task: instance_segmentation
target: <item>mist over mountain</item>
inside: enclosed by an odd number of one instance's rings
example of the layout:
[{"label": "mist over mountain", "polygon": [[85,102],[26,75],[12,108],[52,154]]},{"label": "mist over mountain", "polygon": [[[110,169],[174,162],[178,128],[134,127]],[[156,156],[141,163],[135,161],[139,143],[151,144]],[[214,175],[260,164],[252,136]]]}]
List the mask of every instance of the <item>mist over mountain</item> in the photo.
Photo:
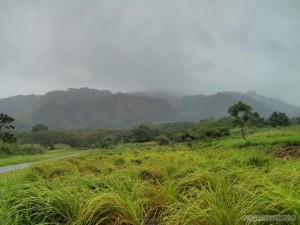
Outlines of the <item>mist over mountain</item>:
[{"label": "mist over mountain", "polygon": [[288,116],[292,117],[300,115],[300,107],[289,104],[282,101],[274,98],[270,98],[259,95],[254,92],[243,93],[235,92],[222,92],[212,95],[206,95],[186,96],[180,99],[176,107],[185,120],[192,121],[196,121],[198,120],[212,117],[217,118],[222,117],[227,115],[228,108],[239,101],[242,101],[252,106],[253,112],[257,112],[264,117],[268,117],[275,111],[285,112]]},{"label": "mist over mountain", "polygon": [[1,0],[0,5],[0,78],[0,98],[23,94],[39,94],[58,89],[89,87],[104,90],[128,92],[157,89],[166,90],[178,90],[188,95],[199,94],[212,94],[224,90],[241,91],[254,90],[266,96],[277,96],[296,105],[300,105],[299,73],[300,69],[300,0],[253,0],[249,1],[201,0],[173,0],[155,1],[143,0],[135,1],[113,0],[90,1],[76,0],[62,0],[41,1],[33,0],[19,1]]},{"label": "mist over mountain", "polygon": [[219,118],[227,115],[227,111],[229,107],[239,101],[242,101],[252,106],[254,111],[258,112],[261,116],[268,117],[272,112],[276,111],[285,112],[289,117],[300,116],[300,107],[288,104],[281,100],[276,98],[271,98],[259,95],[254,92],[243,93],[235,92],[222,92],[212,95],[201,95],[185,96],[179,93],[175,93],[159,91],[120,93],[113,93],[108,90],[101,90],[85,88],[76,89],[72,88],[65,91],[55,91],[49,92],[44,95],[33,95],[21,96],[23,95],[0,99],[0,112],[9,114],[15,118],[16,127],[22,129],[29,128],[38,123],[42,123],[52,128],[101,128],[105,127],[120,128],[127,128],[141,123],[148,122],[160,123],[180,121],[197,121],[203,119],[212,117]]},{"label": "mist over mountain", "polygon": [[176,120],[178,117],[176,110],[172,108],[166,100],[135,96],[123,93],[118,93],[114,94],[107,90],[103,91],[86,88],[70,89],[66,91],[54,91],[41,95],[18,96],[2,99],[0,101],[0,111],[11,115],[16,118],[16,124],[17,128],[28,128],[37,123],[42,123],[52,128],[96,128],[105,127],[120,128],[133,126],[140,123],[149,122],[170,122]]}]

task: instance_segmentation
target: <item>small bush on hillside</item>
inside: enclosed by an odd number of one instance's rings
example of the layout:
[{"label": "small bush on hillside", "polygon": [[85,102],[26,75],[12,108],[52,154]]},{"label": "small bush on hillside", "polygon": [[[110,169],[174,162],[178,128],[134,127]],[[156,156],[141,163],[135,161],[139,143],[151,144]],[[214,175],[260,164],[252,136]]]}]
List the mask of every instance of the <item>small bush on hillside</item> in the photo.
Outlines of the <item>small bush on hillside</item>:
[{"label": "small bush on hillside", "polygon": [[94,147],[98,148],[96,147],[98,147],[107,149],[114,146],[118,144],[119,142],[118,138],[115,136],[110,136],[103,138],[103,139],[96,143],[95,143]]},{"label": "small bush on hillside", "polygon": [[54,147],[55,150],[71,150],[72,149],[69,145],[60,143],[59,144],[55,144]]},{"label": "small bush on hillside", "polygon": [[159,131],[154,125],[150,124],[141,124],[130,129],[131,142],[137,143],[141,143],[146,142],[153,141],[155,137],[159,135]]},{"label": "small bush on hillside", "polygon": [[161,136],[157,136],[155,139],[155,142],[157,142],[157,144],[161,146],[164,145],[169,145],[170,141],[169,140],[166,136],[162,135]]},{"label": "small bush on hillside", "polygon": [[107,137],[105,138],[104,138],[99,142],[94,145],[97,147],[104,148],[106,149],[112,146],[113,143],[112,142],[111,138]]},{"label": "small bush on hillside", "polygon": [[221,118],[217,120],[213,119],[205,119],[200,121],[196,124],[189,130],[189,134],[197,138],[198,139],[206,140],[210,142],[215,138],[220,140],[222,137],[229,136],[230,132],[230,129],[232,125],[230,119],[226,118]]}]

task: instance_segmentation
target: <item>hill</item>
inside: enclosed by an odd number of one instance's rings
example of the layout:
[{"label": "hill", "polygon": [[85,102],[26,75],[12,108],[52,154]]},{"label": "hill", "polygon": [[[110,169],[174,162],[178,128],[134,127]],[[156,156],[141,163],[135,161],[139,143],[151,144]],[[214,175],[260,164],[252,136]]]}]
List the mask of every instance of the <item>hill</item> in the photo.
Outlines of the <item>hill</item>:
[{"label": "hill", "polygon": [[217,118],[222,117],[227,115],[228,108],[239,101],[242,101],[252,106],[254,111],[259,112],[260,116],[268,117],[275,111],[281,112],[285,112],[289,117],[295,117],[300,116],[300,107],[285,102],[278,98],[272,98],[259,95],[252,91],[246,93],[234,92],[221,92],[216,94],[210,95],[201,95],[183,96],[178,93],[170,93],[161,91],[151,92],[133,92],[129,94],[136,96],[141,96],[154,97],[164,99],[168,101],[174,109],[176,109],[180,116],[180,119],[186,121],[198,121],[202,119],[213,117]]},{"label": "hill", "polygon": [[176,107],[177,111],[188,121],[195,121],[206,118],[212,117],[216,118],[226,116],[229,107],[239,101],[242,101],[252,106],[254,111],[258,112],[261,116],[268,117],[275,111],[285,112],[289,117],[295,117],[300,115],[300,107],[290,104],[286,103],[281,100],[274,98],[270,98],[259,95],[254,92],[243,93],[233,92],[223,92],[212,95],[205,96],[207,95],[186,96],[178,100]]},{"label": "hill", "polygon": [[16,96],[3,99],[0,99],[0,112],[9,114],[15,118],[17,128],[29,128],[37,123],[41,123],[45,124],[51,128],[99,128],[103,127],[120,128],[127,128],[143,122],[153,122],[157,123],[181,121],[197,121],[205,118],[226,116],[228,108],[238,101],[242,101],[252,106],[254,111],[258,112],[265,117],[269,117],[272,112],[277,111],[284,112],[291,117],[300,116],[300,107],[288,104],[281,100],[276,98],[270,98],[259,95],[254,92],[243,93],[233,92],[223,92],[212,95],[204,95],[184,96],[178,93],[154,92],[113,93],[107,90],[100,90],[85,88],[76,89],[72,88],[65,91],[54,91],[41,95]]},{"label": "hill", "polygon": [[16,124],[18,128],[28,128],[37,123],[42,123],[52,128],[89,128],[108,127],[117,128],[128,127],[145,122],[157,122],[174,121],[178,116],[176,112],[166,100],[146,97],[131,96],[127,94],[121,93],[114,94],[109,91],[103,91],[85,88],[79,89],[69,89],[66,91],[53,91],[41,96],[32,95],[28,96],[16,96],[0,100],[0,111],[4,113],[8,113],[16,118]]}]

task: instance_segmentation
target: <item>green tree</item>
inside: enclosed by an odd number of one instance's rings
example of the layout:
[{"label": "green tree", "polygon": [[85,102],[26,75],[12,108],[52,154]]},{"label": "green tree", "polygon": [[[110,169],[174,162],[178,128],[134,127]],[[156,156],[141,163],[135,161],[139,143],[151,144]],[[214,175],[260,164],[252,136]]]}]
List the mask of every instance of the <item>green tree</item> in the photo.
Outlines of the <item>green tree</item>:
[{"label": "green tree", "polygon": [[279,112],[278,115],[278,126],[287,126],[291,123],[289,123],[289,119],[287,115],[285,113]]},{"label": "green tree", "polygon": [[259,113],[257,112],[253,112],[255,113],[251,113],[249,121],[249,125],[253,127],[256,127],[260,128],[265,126],[266,124],[266,122],[264,117],[260,117]]},{"label": "green tree", "polygon": [[205,119],[200,121],[196,124],[190,130],[190,134],[191,134],[196,137],[200,139],[208,139],[208,141],[210,141],[213,133],[214,125],[215,120],[213,119]]},{"label": "green tree", "polygon": [[1,132],[4,130],[14,129],[15,128],[12,124],[14,120],[15,119],[11,117],[6,114],[1,113],[0,116],[0,140],[2,140],[4,142],[15,142],[16,140],[16,139],[13,134],[11,134],[7,132]]},{"label": "green tree", "polygon": [[270,116],[268,120],[270,125],[270,126],[274,127],[281,126],[288,126],[289,124],[289,119],[285,113],[280,112],[276,113],[278,112],[273,112],[271,116]]},{"label": "green tree", "polygon": [[98,144],[97,142],[97,147],[104,148],[106,149],[114,145],[115,143],[114,144],[114,139],[111,137],[107,137],[103,138]]},{"label": "green tree", "polygon": [[42,124],[36,124],[36,125],[32,127],[32,132],[36,132],[49,130],[48,129],[48,127],[46,125]]},{"label": "green tree", "polygon": [[137,142],[139,143],[143,142],[147,142],[154,139],[157,136],[158,132],[158,131],[149,125],[145,124],[142,124],[135,127],[130,130],[132,136],[133,142]]},{"label": "green tree", "polygon": [[241,101],[239,101],[239,102],[229,107],[228,112],[231,116],[233,119],[233,121],[234,125],[239,126],[241,129],[243,139],[246,141],[244,129],[251,116],[252,112],[251,113],[252,108],[251,106],[246,104]]}]

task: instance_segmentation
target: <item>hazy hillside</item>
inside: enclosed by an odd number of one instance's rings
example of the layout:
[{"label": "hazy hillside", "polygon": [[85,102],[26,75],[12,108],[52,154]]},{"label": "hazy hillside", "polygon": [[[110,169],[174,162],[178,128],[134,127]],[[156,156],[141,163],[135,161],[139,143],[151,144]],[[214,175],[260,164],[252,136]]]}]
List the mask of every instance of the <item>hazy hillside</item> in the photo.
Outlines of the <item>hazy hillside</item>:
[{"label": "hazy hillside", "polygon": [[0,111],[11,115],[15,117],[17,127],[22,128],[28,128],[37,123],[42,123],[53,128],[68,128],[89,127],[93,128],[100,127],[128,127],[145,122],[168,122],[175,121],[178,117],[177,113],[166,100],[143,97],[133,96],[121,93],[113,94],[109,91],[101,91],[93,89],[83,88],[79,89],[70,89],[66,91],[53,91],[41,96],[29,95],[31,96],[18,96],[0,100]]},{"label": "hazy hillside", "polygon": [[157,122],[190,121],[197,121],[205,118],[226,116],[228,108],[240,100],[252,106],[254,111],[258,112],[263,116],[268,117],[272,112],[276,111],[285,112],[289,116],[300,116],[300,107],[285,103],[281,100],[274,98],[269,98],[258,95],[254,92],[243,93],[231,92],[223,92],[208,96],[204,95],[188,96],[183,97],[179,94],[162,92],[134,92],[129,94],[119,93],[115,94],[106,90],[102,91],[94,89],[84,88],[80,89],[69,89],[66,91],[53,91],[40,96],[36,95],[9,97],[11,98],[0,99],[0,112],[7,113],[16,118],[16,124],[18,128],[29,128],[35,124],[42,123],[47,125],[52,128],[71,128],[86,127],[90,128],[103,127],[111,127],[115,128],[128,127],[144,122]]},{"label": "hazy hillside", "polygon": [[30,112],[35,109],[38,105],[38,102],[40,98],[40,96],[34,95],[28,95],[26,96],[20,95],[12,97],[1,99],[0,100],[0,112],[3,113],[7,113],[12,115],[16,115],[20,113]]},{"label": "hazy hillside", "polygon": [[177,110],[181,117],[180,118],[185,121],[197,121],[201,119],[213,117],[222,117],[227,115],[228,108],[232,105],[239,101],[242,101],[249,104],[253,107],[253,111],[259,112],[261,116],[269,117],[272,112],[276,111],[285,112],[288,116],[292,117],[300,115],[300,107],[290,104],[286,103],[278,98],[271,98],[259,95],[254,92],[241,93],[237,92],[223,92],[212,95],[201,95],[185,96],[181,96],[177,93],[172,94],[165,92],[133,92],[132,95],[139,96],[143,96],[161,98],[166,100]]},{"label": "hazy hillside", "polygon": [[254,111],[259,112],[260,116],[269,117],[273,111],[277,111],[284,112],[291,117],[300,115],[300,107],[285,103],[283,101],[258,95],[254,92],[243,93],[233,92],[223,92],[208,96],[204,95],[190,96],[186,96],[179,100],[176,108],[181,115],[187,120],[195,121],[206,118],[213,117],[219,117],[226,116],[229,107],[239,101],[242,101],[252,106]]},{"label": "hazy hillside", "polygon": [[73,100],[88,101],[92,99],[101,98],[108,96],[112,96],[113,95],[110,91],[106,90],[100,90],[85,88],[76,89],[74,88],[70,88],[66,91],[62,91],[60,90],[49,92],[42,96],[39,103],[41,105],[53,101],[59,104],[66,104],[71,101]]},{"label": "hazy hillside", "polygon": [[124,94],[113,94],[115,95],[104,96],[100,96],[93,98],[84,100],[82,99],[74,99],[64,104],[59,104],[54,101],[48,102],[33,113],[33,121],[36,123],[44,123],[53,127],[128,127],[140,123],[150,121],[157,122],[172,121],[176,118],[176,113],[170,106],[167,101],[159,99],[153,99],[145,97],[135,97]]}]

